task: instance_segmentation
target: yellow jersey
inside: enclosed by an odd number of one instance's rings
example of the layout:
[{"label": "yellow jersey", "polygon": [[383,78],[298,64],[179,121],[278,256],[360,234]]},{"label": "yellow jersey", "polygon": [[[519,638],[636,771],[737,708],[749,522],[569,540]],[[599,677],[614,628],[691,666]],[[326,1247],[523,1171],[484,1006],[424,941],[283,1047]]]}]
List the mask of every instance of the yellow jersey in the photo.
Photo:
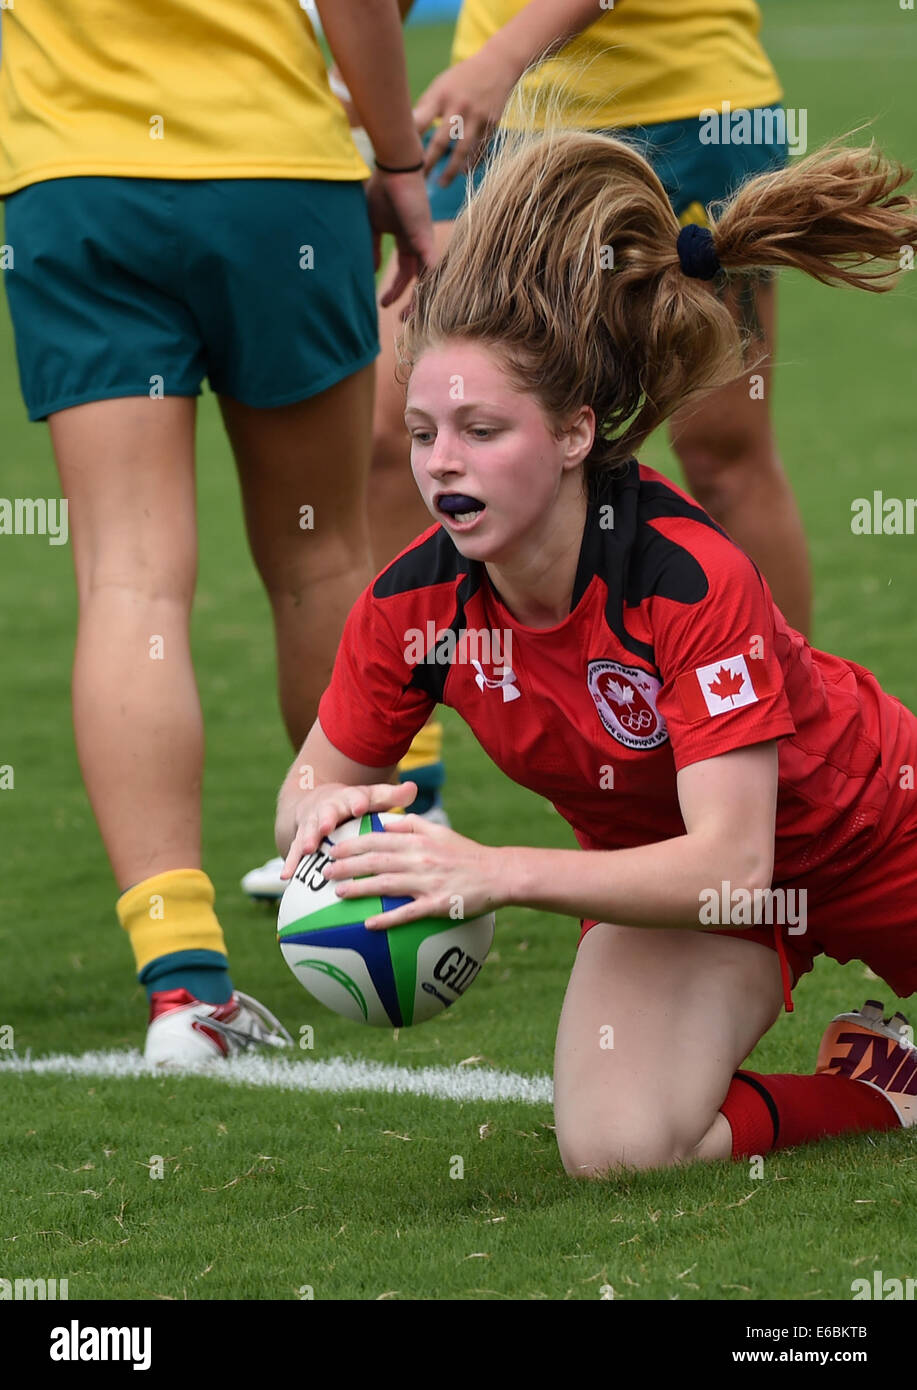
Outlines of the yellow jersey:
[{"label": "yellow jersey", "polygon": [[295,0],[73,0],[20,0],[2,11],[2,64],[0,68],[0,196],[35,182],[59,177],[99,175],[179,179],[238,178],[310,178],[342,181],[366,179],[370,172],[354,145],[341,104],[329,88],[324,58],[308,18]]},{"label": "yellow jersey", "polygon": [[[692,117],[727,100],[733,109],[772,105],[783,97],[778,78],[759,40],[760,12],[754,0],[617,0],[597,21],[573,39],[524,83],[525,96],[561,83],[569,94],[563,110],[572,123],[594,129],[653,124]],[[527,0],[464,0],[454,36],[452,63],[471,57],[527,4]]]}]

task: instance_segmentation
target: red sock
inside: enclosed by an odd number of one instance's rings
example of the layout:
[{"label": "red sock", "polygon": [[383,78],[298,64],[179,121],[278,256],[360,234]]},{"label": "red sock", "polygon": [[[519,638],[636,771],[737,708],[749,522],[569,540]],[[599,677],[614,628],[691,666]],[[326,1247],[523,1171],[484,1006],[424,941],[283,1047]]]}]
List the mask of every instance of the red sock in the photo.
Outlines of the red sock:
[{"label": "red sock", "polygon": [[733,1138],[732,1156],[736,1159],[752,1155],[762,1155],[773,1149],[793,1147],[822,1137],[863,1131],[882,1131],[900,1127],[900,1120],[890,1101],[872,1087],[849,1078],[832,1075],[760,1074],[740,1071],[735,1073],[727,1095],[720,1109],[729,1123]]}]

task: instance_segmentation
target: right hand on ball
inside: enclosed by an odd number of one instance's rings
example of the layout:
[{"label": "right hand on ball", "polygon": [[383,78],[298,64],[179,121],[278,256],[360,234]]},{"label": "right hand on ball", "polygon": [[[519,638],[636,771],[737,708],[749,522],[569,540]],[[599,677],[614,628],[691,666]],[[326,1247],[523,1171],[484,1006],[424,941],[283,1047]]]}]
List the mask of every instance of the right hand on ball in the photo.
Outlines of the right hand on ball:
[{"label": "right hand on ball", "polygon": [[327,784],[317,788],[302,799],[295,811],[295,832],[280,875],[281,879],[289,879],[304,856],[313,853],[324,838],[340,825],[352,819],[357,819],[370,812],[379,813],[409,806],[417,796],[417,785],[408,781],[394,785],[388,783],[365,785]]}]

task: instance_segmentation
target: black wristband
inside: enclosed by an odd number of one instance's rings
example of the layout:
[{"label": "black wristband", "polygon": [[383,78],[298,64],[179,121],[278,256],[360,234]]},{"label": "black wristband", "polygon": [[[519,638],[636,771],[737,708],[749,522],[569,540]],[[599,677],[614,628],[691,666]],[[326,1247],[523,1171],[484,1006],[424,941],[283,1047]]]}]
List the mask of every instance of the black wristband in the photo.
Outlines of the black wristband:
[{"label": "black wristband", "polygon": [[424,160],[413,166],[401,168],[397,168],[386,166],[375,160],[375,167],[380,171],[393,174],[411,173],[421,171],[424,166]]}]

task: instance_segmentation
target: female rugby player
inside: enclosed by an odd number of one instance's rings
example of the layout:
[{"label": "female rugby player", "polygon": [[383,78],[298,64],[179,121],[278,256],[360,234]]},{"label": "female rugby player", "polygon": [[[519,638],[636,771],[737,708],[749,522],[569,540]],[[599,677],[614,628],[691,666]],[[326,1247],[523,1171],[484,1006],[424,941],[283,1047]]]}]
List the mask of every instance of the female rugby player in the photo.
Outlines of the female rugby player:
[{"label": "female rugby player", "polygon": [[[412,121],[401,30],[392,0],[322,0],[329,39],[360,105],[381,166],[373,177],[356,151],[314,33],[295,1],[163,0],[153,6],[112,6],[102,0],[34,0],[3,9],[3,61],[0,70],[0,196],[6,199],[5,235],[16,261],[5,276],[25,401],[31,420],[47,420],[70,520],[80,608],[72,689],[76,745],[86,787],[118,885],[117,911],[151,1004],[145,1056],[156,1063],[218,1058],[251,1041],[284,1042],[276,1019],[233,988],[212,882],[202,868],[200,823],[204,731],[188,633],[196,579],[195,410],[204,375],[217,396],[238,469],[250,545],[274,612],[281,705],[294,747],[305,738],[332,667],[340,626],[371,572],[365,510],[377,341],[374,271],[382,232],[396,233],[399,296],[434,251],[422,174],[422,146]],[[314,530],[301,529],[303,503],[312,507]]]},{"label": "female rugby player", "polygon": [[[760,11],[754,0],[633,0],[601,10],[595,0],[463,0],[454,35],[450,67],[435,78],[414,107],[418,131],[425,132],[427,181],[437,245],[445,248],[469,186],[477,188],[484,165],[479,160],[510,92],[529,62],[553,53],[524,77],[524,92],[535,100],[557,88],[563,91],[571,124],[623,135],[637,143],[661,179],[680,222],[707,225],[706,205],[731,194],[747,177],[787,162],[786,126],[779,79],[760,40]],[[738,379],[669,419],[670,436],[692,494],[761,567],[788,622],[808,635],[811,607],[811,577],[802,520],[779,454],[771,420],[771,366],[776,334],[776,282],[763,271],[722,290],[740,326],[751,331],[747,370],[758,375]],[[424,525],[423,505],[410,476],[404,421],[404,394],[395,376],[395,344],[406,302],[405,296],[380,311],[381,357],[374,417],[370,512],[373,553],[377,569],[394,557]],[[398,769],[402,778],[418,782],[416,809],[448,824],[440,795],[446,776],[441,725],[434,719],[419,732]],[[722,111],[724,105],[748,121],[748,139],[703,141],[700,112]],[[275,893],[283,887],[275,864]]]},{"label": "female rugby player", "polygon": [[[826,1135],[911,1125],[917,1120],[917,1049],[875,1003],[830,1024],[813,1075],[760,1076],[740,1068],[818,954],[863,961],[901,997],[917,990],[917,801],[900,769],[917,765],[917,719],[857,664],[814,649],[785,621],[757,567],[693,499],[633,457],[650,431],[697,396],[742,372],[741,337],[727,307],[707,286],[790,265],[826,282],[884,291],[894,281],[900,246],[917,238],[916,201],[897,191],[910,174],[875,151],[834,147],[746,183],[709,229],[682,228],[651,166],[629,146],[594,133],[508,136],[434,271],[422,275],[402,341],[414,478],[435,523],[377,577],[352,611],[319,715],[280,793],[276,831],[286,877],[334,826],[355,815],[409,805],[414,787],[389,785],[399,759],[437,701],[457,709],[500,769],[550,800],[574,829],[582,851],[485,846],[414,816],[333,850],[341,897],[378,893],[414,899],[370,923],[381,928],[447,912],[458,894],[467,917],[510,903],[580,917],[584,926],[557,1033],[555,1083],[556,1130],[564,1165],[572,1175],[766,1152]],[[436,661],[436,642],[447,632],[499,633],[502,664]],[[806,910],[783,922],[780,905],[804,889]],[[435,636],[422,660],[408,638],[429,624]],[[316,789],[303,795],[297,780],[303,763],[313,766]],[[599,1047],[602,1027],[614,1026],[615,1048]]]}]

